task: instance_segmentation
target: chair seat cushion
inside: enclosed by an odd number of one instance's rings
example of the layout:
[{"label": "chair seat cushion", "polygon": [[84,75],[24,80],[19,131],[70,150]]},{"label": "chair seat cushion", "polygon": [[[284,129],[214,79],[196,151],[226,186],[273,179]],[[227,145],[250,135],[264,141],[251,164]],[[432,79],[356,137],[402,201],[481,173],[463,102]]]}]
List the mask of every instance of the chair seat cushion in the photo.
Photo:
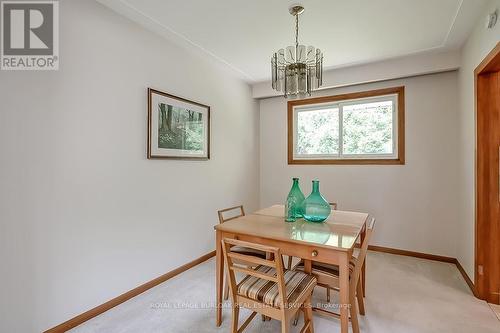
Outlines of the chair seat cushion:
[{"label": "chair seat cushion", "polygon": [[235,246],[231,247],[231,252],[234,252],[239,254],[256,256],[263,259],[266,259],[266,252],[241,246]]},{"label": "chair seat cushion", "polygon": [[[332,277],[337,277],[338,279],[339,273],[339,266],[335,265],[317,262],[313,261],[312,264],[312,274],[315,275],[321,274],[326,275]],[[349,264],[349,271],[350,277],[354,271],[357,259],[354,257],[352,257]],[[294,268],[293,270],[304,271],[304,262],[302,259]]]},{"label": "chair seat cushion", "polygon": [[[264,303],[275,308],[279,308],[282,304],[279,296],[278,283],[270,281],[249,275],[248,275],[238,284],[237,288],[238,294],[253,300]],[[284,273],[284,279],[286,291],[286,304],[295,304],[297,300],[307,293],[311,293],[317,281],[314,276],[299,271],[285,270]],[[260,265],[254,269],[269,276],[276,276],[276,272],[275,268]]]}]

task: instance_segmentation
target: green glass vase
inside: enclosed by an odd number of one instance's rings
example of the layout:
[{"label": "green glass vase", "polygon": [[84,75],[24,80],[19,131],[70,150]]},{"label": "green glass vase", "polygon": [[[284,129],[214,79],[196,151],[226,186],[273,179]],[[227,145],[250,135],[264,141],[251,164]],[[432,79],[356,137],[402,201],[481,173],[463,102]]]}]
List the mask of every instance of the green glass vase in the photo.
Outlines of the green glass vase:
[{"label": "green glass vase", "polygon": [[322,222],[326,220],[329,216],[331,212],[331,208],[328,202],[324,198],[319,191],[319,180],[312,180],[312,193],[304,200],[303,207],[303,216],[305,220],[312,222]]},{"label": "green glass vase", "polygon": [[285,213],[286,221],[291,222],[295,221],[297,218],[301,218],[303,215],[303,203],[305,198],[300,188],[299,183],[299,178],[293,178],[293,182],[292,187],[287,197],[285,207]]}]

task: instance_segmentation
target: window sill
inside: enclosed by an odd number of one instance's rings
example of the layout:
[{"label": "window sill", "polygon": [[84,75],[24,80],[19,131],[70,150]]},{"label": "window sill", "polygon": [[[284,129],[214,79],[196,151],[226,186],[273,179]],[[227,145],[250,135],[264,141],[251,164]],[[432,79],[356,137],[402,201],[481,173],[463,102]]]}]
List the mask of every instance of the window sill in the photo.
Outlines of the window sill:
[{"label": "window sill", "polygon": [[287,160],[289,165],[405,165],[405,160],[400,158],[396,159],[292,159]]}]

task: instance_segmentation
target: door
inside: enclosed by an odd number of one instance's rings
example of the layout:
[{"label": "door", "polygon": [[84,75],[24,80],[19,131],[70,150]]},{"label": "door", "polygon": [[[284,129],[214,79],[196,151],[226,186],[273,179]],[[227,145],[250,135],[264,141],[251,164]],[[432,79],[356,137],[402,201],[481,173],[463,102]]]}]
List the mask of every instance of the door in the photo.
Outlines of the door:
[{"label": "door", "polygon": [[476,119],[477,129],[476,154],[476,205],[475,286],[478,297],[491,303],[500,304],[500,298],[500,80],[500,42],[478,67],[475,72]]}]

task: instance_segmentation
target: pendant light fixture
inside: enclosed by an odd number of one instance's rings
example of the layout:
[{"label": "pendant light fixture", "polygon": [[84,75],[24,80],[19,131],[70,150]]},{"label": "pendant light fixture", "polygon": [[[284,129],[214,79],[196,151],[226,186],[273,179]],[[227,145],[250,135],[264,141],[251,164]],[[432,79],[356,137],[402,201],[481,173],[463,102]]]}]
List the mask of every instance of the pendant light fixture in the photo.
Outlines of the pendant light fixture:
[{"label": "pendant light fixture", "polygon": [[299,29],[299,15],[304,12],[304,6],[296,5],[289,8],[290,14],[295,17],[295,45],[286,47],[285,49],[280,49],[272,55],[271,61],[272,73],[272,88],[283,93],[285,97],[295,96],[302,97],[309,95],[310,97],[312,91],[316,89],[322,85],[322,79],[323,55],[320,49],[311,46],[299,45],[298,35]]}]

